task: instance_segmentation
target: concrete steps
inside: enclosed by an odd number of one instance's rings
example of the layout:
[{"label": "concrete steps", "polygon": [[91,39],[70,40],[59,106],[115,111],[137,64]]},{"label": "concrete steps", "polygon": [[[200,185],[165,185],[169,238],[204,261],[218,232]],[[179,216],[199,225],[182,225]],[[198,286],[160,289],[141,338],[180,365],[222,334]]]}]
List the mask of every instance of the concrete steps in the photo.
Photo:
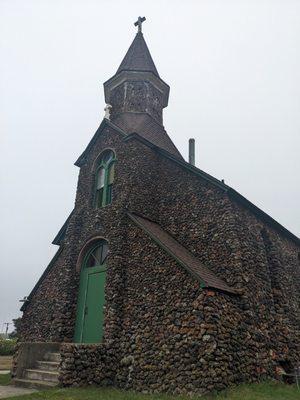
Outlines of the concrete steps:
[{"label": "concrete steps", "polygon": [[24,370],[22,378],[14,378],[13,383],[17,386],[30,388],[43,389],[48,389],[57,386],[59,382],[58,379],[59,374],[58,370],[61,358],[59,353],[49,353],[51,352],[45,354],[43,360],[38,360],[33,368],[29,368]]},{"label": "concrete steps", "polygon": [[61,360],[60,353],[49,352],[45,354],[44,359],[46,361],[54,362],[58,362],[58,364]]},{"label": "concrete steps", "polygon": [[49,389],[53,388],[57,386],[57,383],[51,382],[42,381],[38,380],[32,380],[26,379],[14,378],[13,380],[13,384],[18,387],[30,388],[34,389],[38,389],[42,390]]},{"label": "concrete steps", "polygon": [[41,370],[52,371],[58,371],[59,363],[60,362],[46,361],[38,361],[37,364],[37,369]]},{"label": "concrete steps", "polygon": [[58,372],[44,370],[36,369],[26,369],[24,372],[24,377],[25,379],[34,380],[38,380],[52,382],[58,382]]}]

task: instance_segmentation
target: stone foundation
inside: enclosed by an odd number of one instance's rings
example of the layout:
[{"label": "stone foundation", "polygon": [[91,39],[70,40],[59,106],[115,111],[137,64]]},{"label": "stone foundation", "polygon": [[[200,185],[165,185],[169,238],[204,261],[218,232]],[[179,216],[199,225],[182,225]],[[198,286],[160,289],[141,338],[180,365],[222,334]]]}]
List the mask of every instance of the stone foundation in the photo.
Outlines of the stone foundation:
[{"label": "stone foundation", "polygon": [[94,385],[109,386],[113,384],[117,368],[115,355],[109,350],[105,344],[63,344],[60,351],[61,357],[60,371],[59,380],[61,385],[66,386],[79,386]]}]

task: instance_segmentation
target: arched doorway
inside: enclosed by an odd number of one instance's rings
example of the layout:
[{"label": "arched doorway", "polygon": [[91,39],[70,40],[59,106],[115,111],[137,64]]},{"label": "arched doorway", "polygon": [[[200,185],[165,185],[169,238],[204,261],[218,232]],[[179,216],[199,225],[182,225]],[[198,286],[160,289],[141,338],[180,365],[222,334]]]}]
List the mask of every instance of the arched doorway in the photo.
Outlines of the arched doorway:
[{"label": "arched doorway", "polygon": [[77,314],[74,341],[78,343],[97,343],[101,341],[103,336],[104,309],[105,299],[106,262],[108,249],[108,245],[106,241],[102,239],[94,242],[89,246],[85,254],[81,263],[81,267],[79,291],[77,306]]}]

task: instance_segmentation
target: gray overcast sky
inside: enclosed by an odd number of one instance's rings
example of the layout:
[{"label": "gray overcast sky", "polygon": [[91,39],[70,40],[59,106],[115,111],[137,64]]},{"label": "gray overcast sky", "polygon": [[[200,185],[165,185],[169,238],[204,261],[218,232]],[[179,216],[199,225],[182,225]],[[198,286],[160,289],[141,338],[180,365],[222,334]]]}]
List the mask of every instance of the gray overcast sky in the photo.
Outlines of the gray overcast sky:
[{"label": "gray overcast sky", "polygon": [[196,164],[200,168],[229,184],[298,236],[300,235],[300,163],[299,159],[300,141],[300,1],[252,0],[121,1],[63,0],[0,0],[0,54],[1,194],[0,198],[1,228],[0,332],[3,323],[18,315],[19,299],[28,294],[56,251],[56,247],[50,244],[73,207],[78,173],[78,168],[72,165],[88,143],[103,118],[104,101],[102,83],[114,74],[135,35],[133,23],[139,15],[146,15],[143,32],[161,77],[171,86],[169,107],[164,112],[164,125],[181,152],[187,157],[188,137],[196,138]]}]

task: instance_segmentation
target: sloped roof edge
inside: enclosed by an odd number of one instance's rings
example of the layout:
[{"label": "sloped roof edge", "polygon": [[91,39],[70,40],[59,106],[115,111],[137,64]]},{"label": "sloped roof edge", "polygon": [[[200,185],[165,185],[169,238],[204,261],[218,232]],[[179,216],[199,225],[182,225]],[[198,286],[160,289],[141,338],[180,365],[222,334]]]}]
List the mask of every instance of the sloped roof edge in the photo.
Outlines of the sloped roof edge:
[{"label": "sloped roof edge", "polygon": [[127,214],[132,221],[150,236],[152,240],[156,243],[177,262],[200,282],[202,287],[212,288],[232,294],[239,294],[239,291],[231,287],[222,279],[218,277],[206,267],[187,249],[183,246],[167,232],[160,227],[160,225],[144,216],[136,213],[132,213],[128,212]]},{"label": "sloped roof edge", "polygon": [[243,196],[238,192],[230,187],[227,193],[230,197],[238,202],[242,205],[247,208],[260,218],[264,222],[272,226],[279,232],[286,236],[288,238],[292,240],[295,244],[300,245],[300,238],[298,237],[278,222],[269,215]]},{"label": "sloped roof edge", "polygon": [[68,223],[70,219],[74,212],[74,210],[71,211],[73,212],[71,212],[61,228],[55,237],[52,242],[52,244],[56,245],[60,245],[65,236],[66,231],[68,226]]},{"label": "sloped roof edge", "polygon": [[144,138],[139,135],[139,134],[135,132],[128,135],[123,139],[125,142],[130,140],[135,139],[139,141],[158,152],[165,157],[173,161],[192,172],[199,175],[206,180],[212,183],[216,186],[225,191],[231,188],[221,181],[209,174],[188,163],[182,159],[177,158],[165,150],[161,148]]},{"label": "sloped roof edge", "polygon": [[[98,137],[106,126],[110,127],[119,133],[124,137],[130,136],[132,134],[129,134],[109,120],[105,118],[104,118],[93,136],[83,152],[74,163],[75,166],[80,167],[85,163],[86,157],[93,145],[96,141]],[[183,158],[177,148],[171,140],[169,136],[165,130],[165,133],[170,140],[174,147],[178,153],[178,157]],[[145,141],[149,142],[151,145],[152,143],[154,147],[162,148],[145,139]],[[168,153],[169,153],[167,150],[161,149]],[[142,138],[140,135],[139,136]]]},{"label": "sloped roof edge", "polygon": [[101,133],[105,126],[109,126],[118,132],[123,136],[126,136],[126,133],[121,129],[110,121],[108,119],[104,118],[93,136],[87,146],[83,152],[79,157],[74,164],[76,166],[81,167],[84,163],[85,161],[85,157],[97,139],[100,133]]},{"label": "sloped roof edge", "polygon": [[138,140],[147,146],[153,149],[163,156],[169,159],[184,168],[206,180],[225,192],[233,199],[248,209],[261,219],[264,222],[272,226],[279,232],[299,246],[300,244],[300,238],[299,238],[270,216],[243,196],[238,192],[218,179],[183,160],[178,159],[168,152],[155,145],[147,140],[136,133],[131,133],[133,134],[128,135],[123,139],[125,142],[134,139]]},{"label": "sloped roof edge", "polygon": [[30,293],[27,297],[26,301],[23,304],[20,309],[20,311],[24,311],[26,307],[26,306],[34,294],[37,290],[39,286],[45,277],[48,273],[55,262],[57,260],[63,249],[63,246],[62,246],[58,248],[57,252],[56,252],[48,265]]}]

